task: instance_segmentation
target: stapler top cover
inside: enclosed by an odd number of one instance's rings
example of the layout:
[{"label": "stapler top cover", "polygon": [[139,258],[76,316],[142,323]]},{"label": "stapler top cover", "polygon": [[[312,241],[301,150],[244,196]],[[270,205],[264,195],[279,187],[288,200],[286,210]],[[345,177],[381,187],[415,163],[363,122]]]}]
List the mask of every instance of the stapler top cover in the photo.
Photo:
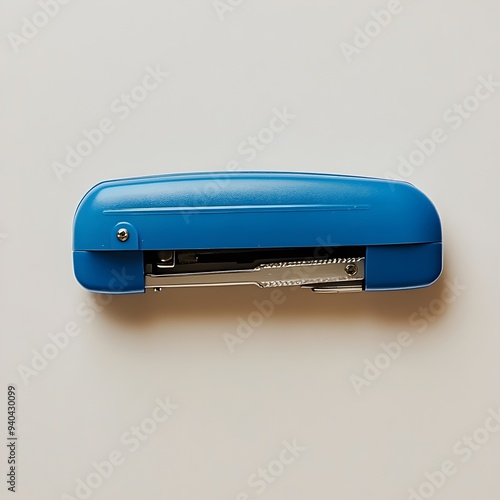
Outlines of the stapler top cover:
[{"label": "stapler top cover", "polygon": [[427,286],[437,279],[442,269],[442,236],[439,216],[432,202],[410,183],[391,180],[328,174],[274,172],[237,172],[173,174],[105,181],[94,186],[80,202],[74,218],[73,247],[74,273],[81,285],[92,291],[106,293],[130,293],[145,292],[145,254],[161,251],[184,252],[209,251],[232,252],[241,250],[279,253],[291,249],[348,248],[364,258],[363,290],[393,290]]}]

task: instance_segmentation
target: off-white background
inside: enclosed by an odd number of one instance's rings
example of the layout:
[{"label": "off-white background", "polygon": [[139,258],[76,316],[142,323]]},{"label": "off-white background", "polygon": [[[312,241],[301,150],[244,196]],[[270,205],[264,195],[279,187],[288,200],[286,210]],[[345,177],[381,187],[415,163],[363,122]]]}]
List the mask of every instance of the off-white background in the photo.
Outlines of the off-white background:
[{"label": "off-white background", "polygon": [[[18,491],[13,498],[42,500],[75,497],[76,479],[84,479],[116,449],[125,459],[92,495],[92,499],[214,499],[258,498],[289,499],[403,500],[447,459],[458,469],[431,498],[455,500],[499,499],[500,433],[493,433],[467,463],[452,450],[457,442],[483,426],[490,412],[500,407],[500,334],[498,326],[499,180],[499,89],[454,131],[442,118],[447,109],[473,93],[481,76],[500,80],[500,10],[497,0],[400,1],[404,10],[348,64],[339,44],[353,42],[354,30],[371,19],[370,11],[386,8],[387,1],[246,0],[220,20],[211,1],[71,1],[16,53],[8,39],[9,32],[20,34],[24,15],[30,19],[41,8],[34,1],[1,2],[1,162],[0,207],[1,347],[0,422],[2,478],[6,472],[6,385],[18,386]],[[436,127],[443,127],[449,138],[406,179],[427,193],[439,209],[444,228],[445,270],[437,285],[413,292],[327,296],[301,291],[286,294],[286,299],[231,355],[224,340],[270,295],[255,288],[184,290],[115,298],[92,318],[81,314],[94,299],[73,279],[71,255],[72,219],[75,207],[88,188],[103,179],[159,173],[222,170],[234,159],[244,169],[311,171],[381,176],[397,171],[399,157],[416,149],[414,141],[429,136]],[[52,162],[63,162],[67,145],[73,147],[106,116],[117,127],[78,167],[58,180]],[[111,103],[139,83],[149,67],[159,66],[170,74],[123,122],[110,108]],[[351,381],[402,331],[409,331],[413,343],[358,395]],[[276,107],[297,116],[252,163],[237,151],[239,143],[268,125]],[[180,407],[132,454],[120,436],[152,415],[156,398],[168,398]],[[24,383],[18,371],[49,343],[49,334],[61,332],[72,321],[82,330],[48,365]],[[285,440],[306,448],[260,496],[247,480],[278,457]],[[444,304],[440,296],[453,280],[467,288]],[[414,319],[432,302],[436,313],[416,326]],[[2,479],[0,498],[10,498]]]}]

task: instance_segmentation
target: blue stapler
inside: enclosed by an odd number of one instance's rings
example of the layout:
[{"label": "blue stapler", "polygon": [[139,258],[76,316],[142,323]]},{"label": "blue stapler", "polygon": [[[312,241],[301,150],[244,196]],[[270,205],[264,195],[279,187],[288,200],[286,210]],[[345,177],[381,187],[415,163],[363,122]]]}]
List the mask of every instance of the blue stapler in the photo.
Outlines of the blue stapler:
[{"label": "blue stapler", "polygon": [[442,237],[440,219],[434,206],[424,194],[409,183],[383,179],[313,173],[239,172],[173,174],[106,181],[96,185],[84,197],[77,208],[74,220],[73,258],[75,276],[82,286],[94,292],[126,294],[173,287],[252,284],[262,287],[299,286],[321,293],[410,289],[431,285],[442,271]]}]

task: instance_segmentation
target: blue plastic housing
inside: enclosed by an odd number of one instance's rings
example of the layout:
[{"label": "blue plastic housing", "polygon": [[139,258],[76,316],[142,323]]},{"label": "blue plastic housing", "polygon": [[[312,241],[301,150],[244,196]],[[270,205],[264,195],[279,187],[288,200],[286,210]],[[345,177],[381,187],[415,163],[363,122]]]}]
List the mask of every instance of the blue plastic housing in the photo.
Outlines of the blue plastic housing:
[{"label": "blue plastic housing", "polygon": [[[273,172],[217,172],[209,173],[173,174],[107,181],[97,184],[82,199],[75,214],[73,251],[75,276],[82,285],[91,291],[109,293],[135,293],[144,291],[143,250],[179,250],[359,246],[366,248],[365,290],[407,289],[427,286],[438,278],[442,269],[442,237],[439,216],[433,204],[424,194],[409,183],[382,179],[324,174]],[[129,237],[126,242],[119,241],[115,235],[122,226],[128,229]]]}]

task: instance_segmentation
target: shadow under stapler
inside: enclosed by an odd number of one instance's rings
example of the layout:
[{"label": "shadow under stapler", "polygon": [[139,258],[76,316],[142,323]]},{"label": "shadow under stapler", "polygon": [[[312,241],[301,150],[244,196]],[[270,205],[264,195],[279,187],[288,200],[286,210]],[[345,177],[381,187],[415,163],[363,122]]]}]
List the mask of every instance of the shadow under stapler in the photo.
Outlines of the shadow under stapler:
[{"label": "shadow under stapler", "polygon": [[102,310],[108,319],[126,328],[146,327],[158,322],[166,324],[182,321],[197,322],[204,324],[241,317],[246,318],[255,310],[273,321],[300,324],[312,329],[315,322],[361,321],[365,324],[368,319],[374,326],[382,324],[390,328],[405,330],[410,328],[410,317],[430,307],[440,308],[433,318],[433,323],[437,323],[446,313],[445,303],[452,302],[447,298],[452,291],[448,290],[452,281],[445,268],[441,276],[435,283],[428,287],[412,290],[331,294],[315,293],[308,289],[301,289],[297,287],[265,288],[250,285],[244,286],[199,287],[191,288],[165,288],[159,292],[149,290],[144,294],[122,295],[114,296],[112,301]]}]

